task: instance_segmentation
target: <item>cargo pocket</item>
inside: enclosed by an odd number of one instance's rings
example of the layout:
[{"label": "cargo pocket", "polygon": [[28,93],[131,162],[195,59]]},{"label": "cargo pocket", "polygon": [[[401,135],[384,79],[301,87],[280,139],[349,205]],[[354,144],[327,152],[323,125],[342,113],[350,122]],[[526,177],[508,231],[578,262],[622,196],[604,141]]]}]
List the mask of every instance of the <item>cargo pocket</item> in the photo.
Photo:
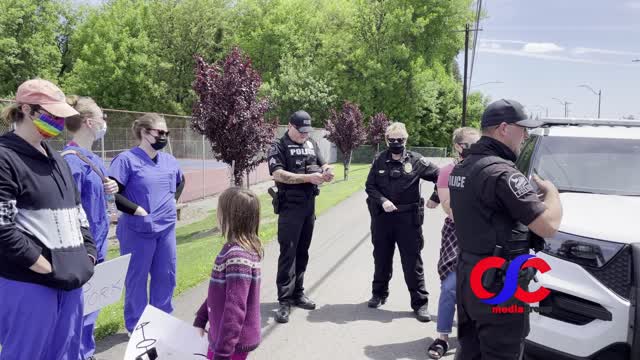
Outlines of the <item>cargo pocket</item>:
[{"label": "cargo pocket", "polygon": [[169,188],[171,193],[174,194],[176,193],[177,186],[176,181],[176,176],[175,172],[171,172],[168,174],[169,178],[169,182],[170,186]]},{"label": "cargo pocket", "polygon": [[135,215],[131,217],[132,230],[136,232],[143,233],[151,233],[153,229],[153,220],[151,215],[141,216],[135,216]]},{"label": "cargo pocket", "polygon": [[59,288],[66,290],[73,290],[81,287],[92,277],[94,270],[94,265],[85,248],[83,247],[68,249],[60,249],[52,250],[51,255],[51,259],[52,273],[50,274],[53,281]]}]

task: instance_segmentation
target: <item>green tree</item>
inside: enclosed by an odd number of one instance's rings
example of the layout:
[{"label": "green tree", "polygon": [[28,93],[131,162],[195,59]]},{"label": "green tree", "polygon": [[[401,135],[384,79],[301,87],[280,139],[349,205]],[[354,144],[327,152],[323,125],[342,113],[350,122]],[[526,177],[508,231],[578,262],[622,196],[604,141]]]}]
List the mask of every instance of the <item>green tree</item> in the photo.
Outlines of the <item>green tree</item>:
[{"label": "green tree", "polygon": [[288,55],[281,60],[281,64],[280,71],[277,78],[273,79],[271,84],[266,85],[264,91],[272,100],[276,106],[275,115],[286,122],[290,114],[298,110],[303,109],[312,115],[313,121],[313,126],[318,127],[324,126],[322,120],[326,118],[328,114],[328,110],[335,101],[336,97],[332,89],[323,78],[314,74],[314,66],[310,58],[305,58],[297,59],[292,56]]},{"label": "green tree", "polygon": [[101,106],[140,111],[152,111],[174,113],[179,112],[181,106],[170,97],[166,80],[160,79],[158,74],[172,66],[158,56],[159,46],[150,36],[149,31],[154,3],[143,0],[114,0],[101,7],[92,9],[85,20],[80,24],[71,39],[71,52],[74,59],[71,70],[65,77],[64,83],[66,91],[92,96]]},{"label": "green tree", "polygon": [[0,0],[0,55],[0,96],[9,96],[13,94],[21,82],[36,77],[46,78],[55,82],[61,70],[61,52],[58,46],[58,40],[64,29],[69,10],[69,6],[66,2],[49,0]]},{"label": "green tree", "polygon": [[229,46],[228,41],[225,36],[227,29],[226,19],[230,4],[230,0],[185,0],[179,1],[153,0],[151,8],[151,16],[149,26],[149,38],[157,45],[158,57],[165,66],[159,68],[157,74],[157,81],[166,82],[169,99],[176,104],[178,113],[191,113],[191,107],[196,97],[191,87],[195,77],[193,69],[195,64],[193,56],[197,54],[204,57],[205,61],[212,63],[223,58],[225,48]]}]

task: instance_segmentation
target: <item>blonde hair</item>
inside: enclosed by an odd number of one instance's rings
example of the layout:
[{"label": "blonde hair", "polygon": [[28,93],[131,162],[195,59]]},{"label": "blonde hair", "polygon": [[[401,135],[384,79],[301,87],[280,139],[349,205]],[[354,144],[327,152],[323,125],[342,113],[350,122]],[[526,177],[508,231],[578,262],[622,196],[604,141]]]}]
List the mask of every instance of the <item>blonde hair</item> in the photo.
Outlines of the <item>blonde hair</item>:
[{"label": "blonde hair", "polygon": [[472,136],[480,138],[480,133],[478,129],[470,127],[462,127],[454,130],[452,137],[452,140],[453,144],[458,144],[464,142],[464,140]]},{"label": "blonde hair", "polygon": [[4,124],[7,125],[14,123],[20,123],[24,118],[24,113],[22,112],[21,105],[16,103],[12,103],[2,109],[2,113],[0,116]]},{"label": "blonde hair", "polygon": [[221,232],[227,243],[233,243],[237,244],[246,250],[256,253],[261,257],[263,256],[263,248],[258,234],[260,221],[260,202],[255,193],[250,190],[237,187],[231,187],[222,193],[218,201],[217,217]]},{"label": "blonde hair", "polygon": [[155,113],[148,113],[135,120],[132,126],[132,130],[136,139],[141,140],[141,133],[143,129],[149,130],[153,128],[157,124],[160,122],[166,122],[164,118],[160,115]]},{"label": "blonde hair", "polygon": [[74,133],[79,130],[87,118],[98,116],[101,111],[100,107],[97,104],[92,98],[82,96],[72,95],[66,97],[66,102],[76,110],[80,114],[65,118],[65,126],[70,132]]},{"label": "blonde hair", "polygon": [[394,132],[398,132],[402,133],[405,139],[408,139],[409,136],[404,123],[400,122],[392,122],[387,128],[385,132],[385,137],[388,137],[389,134]]}]

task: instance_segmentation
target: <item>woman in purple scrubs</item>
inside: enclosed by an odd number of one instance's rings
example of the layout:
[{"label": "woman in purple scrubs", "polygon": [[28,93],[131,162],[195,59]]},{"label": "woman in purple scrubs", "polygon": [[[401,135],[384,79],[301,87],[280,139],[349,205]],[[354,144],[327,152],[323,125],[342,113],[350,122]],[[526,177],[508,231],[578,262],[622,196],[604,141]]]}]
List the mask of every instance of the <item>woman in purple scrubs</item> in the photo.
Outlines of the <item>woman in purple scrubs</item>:
[{"label": "woman in purple scrubs", "polygon": [[[102,111],[92,98],[87,97],[69,96],[66,101],[80,114],[65,119],[65,127],[73,135],[73,139],[65,147],[62,153],[70,168],[80,194],[83,208],[87,216],[92,234],[97,250],[97,262],[101,263],[105,260],[107,252],[107,237],[109,229],[109,218],[107,212],[107,204],[106,195],[113,194],[118,190],[117,184],[114,180],[106,178],[106,171],[103,160],[91,151],[93,143],[103,138],[106,132],[107,125]],[[84,317],[81,346],[81,359],[92,360],[95,351],[94,328],[99,312],[95,312]]]},{"label": "woman in purple scrubs", "polygon": [[[108,172],[110,177],[118,183],[119,189],[116,199],[116,206],[123,213],[119,218],[116,232],[120,245],[120,253],[132,255],[125,283],[126,288],[124,314],[126,327],[129,333],[133,331],[147,304],[169,313],[173,312],[172,301],[173,292],[176,285],[176,242],[175,227],[177,219],[176,201],[179,197],[185,182],[183,174],[176,159],[168,153],[159,151],[167,145],[169,133],[165,119],[157,114],[146,114],[135,121],[133,127],[134,136],[140,141],[139,146],[120,154],[113,159]],[[152,281],[148,287],[148,276]]]},{"label": "woman in purple scrubs", "polygon": [[64,128],[65,118],[79,114],[65,102],[64,93],[51,82],[34,78],[21,84],[16,93],[16,103],[8,106],[3,112],[3,118],[14,125],[14,130],[0,136],[0,348],[0,360],[75,360],[80,358],[80,342],[83,320],[83,297],[82,286],[92,277],[96,258],[96,250],[79,194],[70,169],[59,153],[50,147],[46,140],[58,136]]}]

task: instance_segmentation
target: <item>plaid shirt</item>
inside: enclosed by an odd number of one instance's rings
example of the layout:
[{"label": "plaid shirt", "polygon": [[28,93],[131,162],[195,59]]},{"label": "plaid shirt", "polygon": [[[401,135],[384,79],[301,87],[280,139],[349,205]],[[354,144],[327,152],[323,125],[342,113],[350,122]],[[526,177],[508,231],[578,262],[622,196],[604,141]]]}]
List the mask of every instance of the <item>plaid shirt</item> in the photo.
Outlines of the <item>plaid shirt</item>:
[{"label": "plaid shirt", "polygon": [[448,274],[455,271],[457,264],[457,259],[459,251],[456,234],[455,233],[455,225],[453,220],[448,216],[445,221],[441,232],[442,236],[440,252],[440,257],[438,263],[438,273],[441,280],[444,280]]}]

